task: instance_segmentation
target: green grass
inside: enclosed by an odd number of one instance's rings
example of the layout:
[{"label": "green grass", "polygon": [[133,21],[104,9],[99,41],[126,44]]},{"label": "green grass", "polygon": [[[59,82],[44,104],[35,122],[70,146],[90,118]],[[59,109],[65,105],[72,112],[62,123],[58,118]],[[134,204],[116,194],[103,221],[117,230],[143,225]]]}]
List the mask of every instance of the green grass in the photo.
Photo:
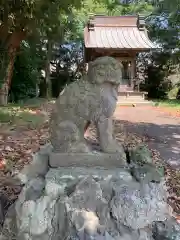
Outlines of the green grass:
[{"label": "green grass", "polygon": [[32,108],[30,109],[37,108],[38,108],[43,104],[47,102],[47,100],[43,98],[31,98],[33,99],[29,99],[21,101],[20,101],[17,103],[9,103],[8,106],[11,107],[27,108]]},{"label": "green grass", "polygon": [[41,99],[35,99],[29,102],[28,101],[24,103],[14,104],[9,104],[6,106],[0,106],[0,123],[5,123],[19,125],[29,125],[33,127],[36,127],[40,125],[44,122],[44,116],[40,113],[35,111],[44,103],[45,103],[45,100]]},{"label": "green grass", "polygon": [[169,107],[171,108],[180,109],[180,100],[172,99],[168,99],[170,100],[155,100],[153,101],[155,106]]}]

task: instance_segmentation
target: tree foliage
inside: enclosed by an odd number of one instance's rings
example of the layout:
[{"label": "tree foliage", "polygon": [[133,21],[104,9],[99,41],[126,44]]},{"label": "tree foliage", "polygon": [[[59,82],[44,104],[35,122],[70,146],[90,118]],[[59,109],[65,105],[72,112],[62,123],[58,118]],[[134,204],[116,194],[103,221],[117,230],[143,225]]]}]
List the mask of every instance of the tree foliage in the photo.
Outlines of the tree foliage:
[{"label": "tree foliage", "polygon": [[[156,71],[156,77],[155,75],[151,81],[150,72],[149,75],[149,82],[152,82],[151,87],[154,83],[154,89],[150,94],[151,96],[153,91],[155,96],[155,91],[158,92],[157,87],[158,82],[159,90],[161,87],[161,93],[160,93],[154,97],[162,97],[162,96],[166,97],[168,91],[172,87],[174,83],[169,84],[168,80],[170,76],[176,72],[178,68],[180,57],[180,37],[179,39],[180,33],[180,19],[179,15],[180,7],[180,0],[174,0],[170,1],[166,0],[163,1],[156,1],[160,4],[157,4],[152,15],[150,15],[148,20],[150,28],[150,37],[158,43],[162,47],[162,51],[157,51],[152,54],[154,64],[153,69],[154,75]],[[159,63],[161,65],[159,68]],[[162,74],[159,76],[160,72]]]},{"label": "tree foliage", "polygon": [[37,87],[40,81],[41,74],[40,69],[41,69],[42,59],[41,60],[42,55],[38,54],[38,53],[31,42],[23,41],[21,45],[19,54],[17,55],[16,60],[14,66],[14,73],[12,79],[12,83],[10,89],[9,96],[9,100],[12,102],[17,102],[24,99],[29,98],[36,97],[38,93],[38,89]]},{"label": "tree foliage", "polygon": [[[58,89],[68,82],[78,78],[83,71],[83,50],[82,46],[83,38],[83,28],[90,14],[101,14],[113,16],[141,14],[145,15],[148,29],[150,37],[156,42],[161,45],[166,54],[161,51],[148,55],[151,61],[142,61],[145,66],[145,77],[144,84],[149,87],[151,92],[158,88],[162,89],[163,82],[166,82],[167,75],[171,73],[173,68],[179,61],[179,48],[180,44],[179,31],[180,16],[179,11],[179,0],[145,0],[141,1],[137,0],[123,0],[119,1],[115,0],[68,0],[64,1],[56,0],[0,0],[0,82],[8,82],[11,96],[13,92],[15,101],[20,98],[14,96],[23,96],[23,94],[28,92],[27,89],[36,89],[37,84],[43,85],[45,89],[45,96],[49,95],[49,91],[56,89],[56,84],[60,85]],[[14,67],[12,82],[12,87],[10,82],[11,74],[7,74],[9,67],[9,61]],[[15,52],[11,50],[15,50],[16,60],[11,55]],[[45,76],[39,76],[43,69]],[[28,45],[21,44],[23,39]],[[81,66],[76,68],[72,71],[73,66]],[[18,89],[24,90],[20,93]],[[164,92],[169,89],[169,84],[167,88]],[[26,97],[32,95],[28,93]],[[15,65],[12,61],[15,60]]]},{"label": "tree foliage", "polygon": [[110,0],[102,0],[98,1],[94,0],[84,0],[81,9],[77,9],[73,8],[72,13],[70,17],[71,29],[71,37],[74,39],[83,39],[83,30],[84,26],[88,19],[91,13],[92,14],[96,14],[112,16],[127,15],[143,14],[143,15],[147,16],[152,13],[153,9],[153,5],[144,1],[139,1],[138,3],[135,1],[130,2],[126,4],[122,2],[118,1]]},{"label": "tree foliage", "polygon": [[[1,57],[0,76],[2,84],[0,94],[1,95],[0,102],[7,103],[7,97],[9,89],[11,85],[11,81],[13,73],[13,68],[16,55],[17,51],[20,46],[21,42],[26,39],[30,35],[37,34],[41,37],[43,37],[51,40],[55,38],[55,36],[60,35],[62,28],[63,17],[65,14],[67,15],[72,7],[80,7],[82,1],[78,0],[69,0],[65,1],[55,0],[10,0],[6,1],[2,0],[0,2],[0,47]],[[3,65],[7,65],[6,72],[2,67]]]}]

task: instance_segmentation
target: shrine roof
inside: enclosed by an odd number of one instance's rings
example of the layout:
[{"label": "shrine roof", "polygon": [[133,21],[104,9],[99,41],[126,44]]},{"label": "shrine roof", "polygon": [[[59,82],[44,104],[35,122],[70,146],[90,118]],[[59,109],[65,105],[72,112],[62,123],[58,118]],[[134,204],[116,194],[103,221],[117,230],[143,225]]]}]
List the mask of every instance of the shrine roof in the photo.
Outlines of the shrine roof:
[{"label": "shrine roof", "polygon": [[96,16],[91,17],[88,22],[84,29],[84,40],[86,48],[101,48],[120,49],[144,51],[152,49],[156,49],[158,47],[148,38],[147,31],[145,27],[145,22],[143,17],[139,16],[100,16]]}]

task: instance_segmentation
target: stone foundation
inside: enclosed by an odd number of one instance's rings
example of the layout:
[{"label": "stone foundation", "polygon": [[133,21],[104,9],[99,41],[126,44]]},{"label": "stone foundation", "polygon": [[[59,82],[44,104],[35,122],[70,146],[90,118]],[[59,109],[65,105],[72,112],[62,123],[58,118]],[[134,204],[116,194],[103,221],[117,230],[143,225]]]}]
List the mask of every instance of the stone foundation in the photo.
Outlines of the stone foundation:
[{"label": "stone foundation", "polygon": [[50,167],[54,168],[63,167],[79,167],[77,166],[84,167],[82,166],[89,167],[99,167],[108,168],[125,167],[127,166],[126,157],[125,153],[121,154],[119,153],[115,153],[111,154],[100,152],[94,152],[96,151],[89,153],[54,153],[52,152],[49,156],[49,163]]},{"label": "stone foundation", "polygon": [[[106,169],[102,167],[72,167],[50,168],[48,162],[51,146],[48,145],[34,156],[34,160],[31,165],[25,168],[19,176],[25,185],[18,199],[15,204],[11,206],[8,212],[0,239],[3,240],[15,239],[22,240],[85,240],[154,240],[180,240],[180,226],[170,217],[171,213],[166,201],[166,190],[164,184],[164,179],[162,175],[154,179],[154,173],[159,174],[156,170],[152,175],[141,168],[148,166],[148,171],[152,171],[151,160],[147,152],[141,150],[141,157],[137,158],[138,154],[129,154],[132,160],[127,168],[115,167],[110,169]],[[144,159],[144,166],[138,165],[138,158],[142,163]],[[137,172],[139,173],[139,178],[135,177]]]}]

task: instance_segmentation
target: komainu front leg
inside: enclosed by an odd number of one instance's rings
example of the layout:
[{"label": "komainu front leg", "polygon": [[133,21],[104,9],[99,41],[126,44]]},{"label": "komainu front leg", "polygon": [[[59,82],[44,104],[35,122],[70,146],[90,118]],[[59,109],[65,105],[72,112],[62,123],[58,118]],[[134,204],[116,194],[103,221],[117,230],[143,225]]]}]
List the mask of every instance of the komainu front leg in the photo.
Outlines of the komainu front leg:
[{"label": "komainu front leg", "polygon": [[113,129],[112,118],[101,117],[101,118],[97,123],[97,132],[100,144],[100,146],[103,152],[109,153],[113,153],[120,152],[122,153],[123,150],[121,145],[117,143],[117,142],[113,137]]},{"label": "komainu front leg", "polygon": [[52,129],[51,138],[51,142],[53,147],[53,151],[56,152],[64,152],[62,153],[77,152],[86,153],[90,151],[87,145],[84,140],[84,137],[79,128],[74,122],[67,120],[65,121],[63,121],[58,124],[54,124],[54,126]]}]

